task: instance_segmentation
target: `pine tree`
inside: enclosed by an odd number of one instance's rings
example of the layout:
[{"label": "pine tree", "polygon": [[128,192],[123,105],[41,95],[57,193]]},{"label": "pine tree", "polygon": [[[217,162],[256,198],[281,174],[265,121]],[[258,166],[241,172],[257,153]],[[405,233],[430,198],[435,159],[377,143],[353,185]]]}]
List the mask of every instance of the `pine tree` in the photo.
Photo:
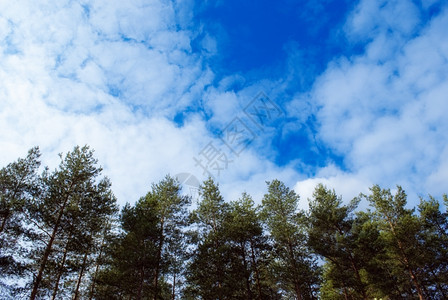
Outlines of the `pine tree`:
[{"label": "pine tree", "polygon": [[352,229],[354,221],[354,217],[352,213],[357,206],[357,201],[352,201],[349,206],[342,205],[342,199],[336,195],[334,190],[329,190],[322,185],[318,185],[313,195],[313,199],[310,203],[309,218],[309,239],[308,243],[315,253],[325,258],[329,265],[326,269],[326,279],[332,281],[333,285],[341,287],[343,295],[352,298],[357,298],[368,299],[365,283],[361,276],[362,268],[362,257],[356,256],[356,236],[353,235]]},{"label": "pine tree", "polygon": [[152,203],[148,203],[143,196],[136,202],[134,206],[127,204],[123,207],[120,217],[120,225],[121,232],[108,238],[106,246],[104,250],[103,265],[96,277],[95,286],[93,293],[94,299],[122,299],[126,298],[137,299],[150,299],[153,295],[153,283],[152,281],[155,268],[157,252],[157,218],[155,208]]},{"label": "pine tree", "polygon": [[225,231],[226,223],[229,217],[229,205],[224,200],[220,193],[218,185],[210,178],[201,185],[199,191],[201,199],[196,210],[191,213],[191,220],[195,228],[192,239],[192,243],[196,246],[191,256],[191,260],[188,266],[187,283],[187,297],[206,299],[225,299],[231,295],[234,290],[232,286],[228,284],[228,268],[230,264],[230,247],[227,241]]},{"label": "pine tree", "polygon": [[[298,209],[299,196],[277,179],[269,183],[260,207],[245,192],[237,201],[225,202],[216,183],[211,178],[200,186],[200,200],[195,210],[189,214],[190,197],[182,196],[179,182],[169,176],[151,186],[150,191],[133,205],[126,204],[119,215],[109,179],[101,177],[101,169],[88,146],[78,147],[61,158],[60,164],[53,172],[47,168],[38,176],[40,154],[37,147],[30,150],[27,156],[0,169],[0,292],[3,298],[23,297],[57,299],[249,299],[412,299],[444,299],[448,297],[448,213],[435,198],[421,199],[417,209],[407,208],[407,196],[400,186],[394,196],[390,190],[372,186],[370,195],[361,195],[345,205],[335,191],[317,185],[308,213]],[[358,202],[366,198],[374,209],[358,210]],[[448,207],[448,195],[443,195],[443,204]],[[325,261],[320,267],[317,261],[320,257]]]},{"label": "pine tree", "polygon": [[428,299],[428,292],[425,284],[423,280],[424,269],[420,259],[424,254],[424,250],[421,246],[418,237],[421,230],[421,224],[418,217],[414,213],[414,209],[406,209],[407,200],[407,196],[402,188],[398,186],[396,194],[392,195],[390,190],[381,189],[378,185],[371,187],[371,195],[367,196],[368,201],[375,209],[374,215],[380,223],[381,236],[384,241],[388,259],[389,266],[394,266],[388,270],[394,278],[398,281],[398,289],[403,297],[410,298],[416,296],[420,299]]},{"label": "pine tree", "polygon": [[235,280],[235,289],[239,289],[239,299],[266,299],[272,296],[271,291],[272,286],[268,286],[267,270],[268,263],[267,254],[270,249],[267,236],[264,233],[259,214],[259,210],[255,207],[254,202],[248,194],[243,193],[242,197],[236,201],[230,202],[229,217],[226,233],[231,246],[232,260],[232,268],[229,275]]},{"label": "pine tree", "polygon": [[[429,298],[448,298],[448,213],[441,211],[439,202],[435,198],[430,196],[428,200],[420,199],[420,203],[418,207],[422,229],[418,237],[425,254],[420,258],[424,268],[423,276],[427,286]],[[444,194],[444,200],[448,197]]]},{"label": "pine tree", "polygon": [[303,212],[298,211],[298,206],[299,196],[278,180],[268,182],[268,193],[263,196],[262,203],[262,215],[274,243],[274,251],[272,260],[273,272],[277,275],[281,288],[288,294],[292,294],[298,299],[314,299],[317,292],[318,283],[318,268],[307,247],[306,224],[306,219]]},{"label": "pine tree", "polygon": [[396,278],[392,276],[391,269],[388,259],[386,244],[381,235],[380,228],[380,223],[373,217],[371,212],[357,211],[352,223],[351,234],[353,243],[352,246],[353,253],[361,267],[360,274],[368,296],[372,298],[382,299],[386,298],[400,299],[401,295]]},{"label": "pine tree", "polygon": [[[40,226],[36,232],[40,234],[42,247],[37,249],[35,257],[37,268],[32,286],[30,299],[34,299],[40,295],[50,295],[52,290],[53,294],[57,293],[57,287],[46,286],[46,282],[53,286],[54,279],[63,275],[58,274],[56,278],[50,274],[59,273],[54,269],[55,265],[62,273],[68,255],[75,255],[80,252],[87,254],[86,249],[93,244],[92,238],[101,231],[104,220],[116,210],[116,200],[110,189],[110,181],[106,178],[98,179],[102,171],[88,146],[76,147],[63,158],[58,168],[50,173],[48,169],[43,172],[41,185],[42,193],[34,199],[32,217]],[[78,243],[72,247],[70,241],[77,238]],[[86,266],[83,260],[84,270]],[[78,277],[82,279],[82,274]],[[39,243],[36,239],[35,244]]]},{"label": "pine tree", "polygon": [[[14,162],[9,164],[0,170],[0,273],[3,281],[8,278],[12,280],[20,276],[29,276],[26,256],[30,255],[29,248],[24,246],[27,241],[28,225],[35,225],[29,217],[29,206],[31,199],[39,193],[39,178],[37,171],[40,165],[40,155],[39,148],[36,147],[29,150],[26,158],[21,158]],[[9,292],[20,292],[16,287],[8,286]]]},{"label": "pine tree", "polygon": [[[156,267],[154,275],[154,300],[158,300],[159,296],[158,283],[161,275],[177,269],[171,268],[170,263],[175,263],[177,256],[182,255],[183,244],[179,242],[184,239],[184,234],[183,229],[187,224],[187,207],[190,203],[190,197],[180,195],[181,188],[179,182],[170,176],[166,176],[164,180],[153,186],[152,191],[147,196],[147,201],[155,202],[156,211],[158,222],[157,227],[158,227],[157,250]],[[172,283],[174,288],[176,284],[175,279]]]},{"label": "pine tree", "polygon": [[[125,206],[122,212],[121,221],[123,232],[113,243],[109,251],[110,258],[109,267],[101,273],[98,280],[99,284],[99,294],[101,298],[113,297],[113,295],[128,295],[137,299],[149,298],[156,299],[167,299],[176,295],[176,283],[179,278],[182,269],[178,261],[183,257],[184,239],[184,228],[187,224],[187,207],[190,202],[189,197],[180,195],[181,189],[180,185],[173,177],[167,176],[161,182],[153,185],[151,190],[132,207],[129,205]],[[171,290],[165,276],[171,276]]]}]

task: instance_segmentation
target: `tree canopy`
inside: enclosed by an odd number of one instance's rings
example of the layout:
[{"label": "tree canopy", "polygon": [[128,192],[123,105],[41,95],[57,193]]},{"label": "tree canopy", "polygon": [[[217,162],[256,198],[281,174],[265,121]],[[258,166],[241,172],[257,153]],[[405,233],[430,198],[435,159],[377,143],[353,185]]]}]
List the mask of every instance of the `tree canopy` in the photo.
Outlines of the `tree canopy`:
[{"label": "tree canopy", "polygon": [[[438,199],[431,196],[421,199],[417,207],[409,206],[405,192],[399,185],[394,192],[374,184],[369,192],[353,199],[342,199],[335,191],[320,184],[316,186],[312,199],[304,200],[292,189],[277,179],[267,182],[266,193],[258,204],[245,192],[237,199],[224,199],[217,182],[210,178],[200,185],[198,202],[193,206],[189,196],[185,196],[178,180],[169,175],[149,186],[148,193],[136,201],[130,199],[120,210],[108,178],[101,175],[102,171],[90,147],[77,147],[60,157],[60,164],[54,171],[41,167],[39,147],[31,148],[27,156],[0,168],[0,294],[2,298],[57,299],[254,299],[448,299],[448,212],[442,208],[448,206],[448,196]],[[309,210],[299,209],[299,201],[308,201]],[[360,202],[370,205],[368,209],[360,209]]]}]

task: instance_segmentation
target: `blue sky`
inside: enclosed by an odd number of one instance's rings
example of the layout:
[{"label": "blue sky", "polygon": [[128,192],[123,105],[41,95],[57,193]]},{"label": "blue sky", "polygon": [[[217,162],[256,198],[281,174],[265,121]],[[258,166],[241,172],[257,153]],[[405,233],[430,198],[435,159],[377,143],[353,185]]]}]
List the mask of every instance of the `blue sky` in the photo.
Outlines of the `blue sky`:
[{"label": "blue sky", "polygon": [[317,73],[322,71],[326,64],[333,56],[338,55],[343,51],[343,39],[338,33],[338,29],[344,22],[349,11],[356,3],[345,1],[274,1],[263,0],[259,1],[225,1],[211,1],[198,7],[197,21],[205,25],[208,32],[214,36],[219,36],[218,44],[220,55],[212,58],[211,60],[222,74],[245,73],[257,73],[256,78],[262,70],[276,71],[276,76],[282,77],[288,56],[288,49],[298,48],[307,59],[311,60],[307,67]]},{"label": "blue sky", "polygon": [[413,202],[429,193],[438,196],[447,192],[448,172],[448,78],[448,4],[444,1],[429,0],[363,1],[329,0],[325,1],[263,0],[255,1],[133,0],[122,3],[103,0],[87,1],[20,1],[0,1],[0,163],[4,165],[20,156],[36,144],[42,148],[44,163],[53,167],[57,164],[57,153],[69,151],[75,145],[89,144],[94,148],[106,175],[110,177],[120,203],[133,202],[166,174],[187,173],[201,181],[208,175],[215,176],[228,200],[236,199],[245,190],[259,202],[265,190],[265,181],[277,178],[294,188],[304,199],[311,197],[314,186],[321,181],[348,200],[375,183],[393,189],[396,184],[403,185]]}]

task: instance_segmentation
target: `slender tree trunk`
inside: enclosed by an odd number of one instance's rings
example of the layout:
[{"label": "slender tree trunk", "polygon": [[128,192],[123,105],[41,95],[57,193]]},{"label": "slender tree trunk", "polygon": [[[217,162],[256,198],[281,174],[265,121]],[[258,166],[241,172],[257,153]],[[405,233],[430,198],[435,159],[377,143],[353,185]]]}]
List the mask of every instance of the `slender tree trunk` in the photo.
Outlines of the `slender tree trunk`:
[{"label": "slender tree trunk", "polygon": [[174,271],[173,278],[172,291],[172,295],[171,299],[174,300],[175,300],[175,295],[176,279],[176,274]]},{"label": "slender tree trunk", "polygon": [[419,283],[418,282],[417,278],[414,272],[411,268],[407,267],[409,274],[409,275],[411,278],[417,291],[418,297],[420,300],[424,300],[426,299],[423,293],[423,291]]},{"label": "slender tree trunk", "polygon": [[141,300],[143,295],[144,276],[144,268],[145,267],[141,266],[140,271],[140,280],[139,287],[137,293],[137,300]]},{"label": "slender tree trunk", "polygon": [[89,294],[89,300],[93,299],[94,292],[96,283],[96,279],[98,274],[99,268],[99,264],[98,260],[100,260],[102,255],[103,246],[101,246],[101,249],[99,255],[97,259],[97,263],[96,263],[94,275],[92,279],[92,282]]},{"label": "slender tree trunk", "polygon": [[258,299],[261,300],[262,298],[262,292],[261,288],[259,272],[258,267],[255,256],[255,252],[252,241],[250,241],[251,251],[252,264],[253,264],[255,271],[257,288],[258,292]]},{"label": "slender tree trunk", "polygon": [[344,295],[345,300],[349,300],[350,299],[349,296],[346,286],[344,285],[343,289]]},{"label": "slender tree trunk", "polygon": [[[350,263],[352,268],[355,273],[356,278],[361,286],[361,293],[364,300],[368,300],[364,286],[358,269],[355,263],[355,260],[353,256],[351,251],[348,251]],[[341,226],[336,225],[335,227],[341,236],[345,236],[345,234],[341,228],[339,227]]]},{"label": "slender tree trunk", "polygon": [[164,242],[164,220],[162,217],[161,222],[161,234],[159,238],[159,244],[157,254],[157,260],[154,278],[154,300],[157,300],[159,295],[158,290],[158,281],[160,270],[161,259],[163,246]]},{"label": "slender tree trunk", "polygon": [[[59,226],[58,222],[54,228],[54,229],[50,239],[45,250],[41,264],[39,269],[38,274],[35,280],[30,298],[30,300],[34,300],[36,298],[38,289],[43,276],[43,273],[49,256],[51,252],[53,243]],[[60,218],[58,218],[58,221],[60,221]],[[60,213],[61,217],[62,213]]]},{"label": "slender tree trunk", "polygon": [[342,280],[342,288],[344,296],[344,298],[345,300],[349,300],[351,298],[347,289],[347,284],[346,286],[345,280],[342,279],[341,282]]},{"label": "slender tree trunk", "polygon": [[[6,224],[11,214],[11,212],[9,208],[5,216],[2,221],[2,223],[0,229],[0,234],[1,234],[6,226]],[[9,199],[12,199],[12,201],[15,199],[19,191],[20,185],[21,185],[20,182],[24,180],[25,176],[22,176],[19,181],[19,183],[15,186],[12,197]]]},{"label": "slender tree trunk", "polygon": [[65,264],[67,254],[68,250],[67,249],[67,245],[66,245],[63,256],[62,261],[60,265],[58,275],[56,280],[54,289],[53,291],[52,300],[56,299],[56,296],[58,291],[60,279],[62,275]]},{"label": "slender tree trunk", "polygon": [[350,260],[352,268],[354,271],[357,279],[361,286],[361,293],[364,300],[368,300],[368,299],[361,277],[359,273],[359,271],[355,264],[354,259],[351,253],[349,253]]},{"label": "slender tree trunk", "polygon": [[298,300],[302,300],[302,294],[300,286],[300,284],[298,281],[297,274],[298,276],[297,268],[297,264],[295,260],[295,257],[291,241],[288,240],[288,247],[290,254],[290,258],[292,263],[294,276],[294,289]]},{"label": "slender tree trunk", "polygon": [[252,300],[252,292],[250,286],[250,272],[248,269],[246,258],[245,244],[244,243],[240,243],[241,254],[243,259],[243,263],[245,271],[246,288],[247,292],[247,298],[248,300]]},{"label": "slender tree trunk", "polygon": [[50,239],[44,252],[44,253],[39,269],[38,274],[34,282],[33,288],[31,293],[30,300],[34,300],[36,298],[39,286],[42,280],[43,275],[45,267],[52,249],[53,244],[56,237],[57,232],[66,206],[69,198],[68,194],[61,208],[52,233]]},{"label": "slender tree trunk", "polygon": [[89,294],[89,300],[93,299],[94,292],[95,288],[97,275],[98,275],[99,267],[102,256],[104,246],[106,237],[106,232],[108,228],[108,222],[107,220],[104,229],[103,237],[101,243],[100,249],[97,259],[96,257],[96,262],[94,275],[92,279],[92,282]]},{"label": "slender tree trunk", "polygon": [[86,252],[84,256],[80,272],[77,283],[73,300],[77,300],[79,296],[79,290],[82,279],[85,269],[87,261],[88,256],[88,252]]},{"label": "slender tree trunk", "polygon": [[386,217],[390,226],[392,233],[396,239],[398,247],[400,251],[402,258],[405,262],[405,266],[416,289],[420,300],[424,300],[426,299],[424,295],[423,290],[416,275],[414,271],[410,266],[410,264],[407,256],[404,250],[403,244],[402,244],[401,240],[397,237],[394,226],[390,219]]},{"label": "slender tree trunk", "polygon": [[7,221],[9,217],[9,212],[7,212],[2,221],[0,228],[0,233],[2,233],[6,225]]}]

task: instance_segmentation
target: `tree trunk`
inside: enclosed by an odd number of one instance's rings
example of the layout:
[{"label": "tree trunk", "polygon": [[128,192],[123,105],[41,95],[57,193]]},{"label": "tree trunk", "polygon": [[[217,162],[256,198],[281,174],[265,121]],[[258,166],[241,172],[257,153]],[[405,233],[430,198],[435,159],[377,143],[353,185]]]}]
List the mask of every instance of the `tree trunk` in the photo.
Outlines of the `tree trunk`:
[{"label": "tree trunk", "polygon": [[245,243],[240,243],[241,255],[242,255],[244,268],[246,275],[245,273],[246,286],[247,294],[247,298],[248,300],[252,300],[252,292],[250,286],[250,272],[248,269],[246,258]]},{"label": "tree trunk", "polygon": [[362,281],[361,277],[359,273],[359,271],[355,264],[354,259],[351,253],[349,253],[350,260],[352,268],[354,271],[357,279],[361,285],[361,293],[364,300],[368,300],[368,298],[365,291],[364,285]]},{"label": "tree trunk", "polygon": [[295,257],[291,241],[288,240],[288,246],[290,257],[292,263],[294,276],[294,289],[298,300],[302,300],[302,295],[300,287],[300,283],[298,281],[297,274],[298,276],[297,268],[297,264],[295,260]]},{"label": "tree trunk", "polygon": [[4,217],[2,221],[0,229],[0,233],[2,233],[4,229],[6,224],[9,217],[9,212],[7,212]]},{"label": "tree trunk", "polygon": [[36,298],[39,286],[42,280],[43,275],[45,267],[52,249],[53,244],[56,237],[57,231],[58,231],[61,220],[64,213],[65,207],[68,201],[69,197],[68,194],[61,208],[52,233],[50,239],[44,252],[44,253],[37,276],[34,283],[30,298],[30,300],[34,300]]},{"label": "tree trunk", "polygon": [[164,220],[162,216],[161,223],[161,234],[159,238],[159,245],[158,249],[157,256],[156,268],[154,278],[154,300],[158,300],[158,281],[160,270],[161,259],[163,246],[164,242]]},{"label": "tree trunk", "polygon": [[85,269],[88,256],[88,252],[86,252],[84,256],[83,261],[80,272],[77,283],[73,300],[77,300],[79,296],[79,290],[82,279]]},{"label": "tree trunk", "polygon": [[343,289],[344,295],[345,300],[349,300],[350,299],[349,296],[348,292],[346,287],[344,285]]},{"label": "tree trunk", "polygon": [[420,300],[424,300],[426,299],[424,295],[423,290],[420,284],[416,275],[410,266],[410,264],[407,256],[404,250],[403,244],[402,244],[401,240],[397,237],[394,226],[391,220],[386,216],[387,219],[392,232],[392,233],[396,239],[398,247],[400,251],[402,258],[405,262],[405,266],[416,289]]},{"label": "tree trunk", "polygon": [[62,275],[65,263],[68,250],[67,249],[67,244],[66,247],[65,247],[62,261],[60,265],[58,274],[53,292],[52,299],[52,300],[56,299],[56,297],[58,290],[60,279]]},{"label": "tree trunk", "polygon": [[251,251],[252,264],[253,264],[255,271],[257,288],[258,292],[258,299],[261,300],[262,298],[262,293],[259,274],[258,265],[256,261],[254,247],[253,248],[253,243],[254,242],[250,241]]},{"label": "tree trunk", "polygon": [[97,263],[96,263],[94,275],[92,279],[92,282],[89,294],[89,300],[93,299],[94,292],[96,283],[96,279],[98,274],[99,269],[99,265],[98,260],[100,260],[102,255],[102,246],[99,255],[97,259]]},{"label": "tree trunk", "polygon": [[176,274],[174,271],[173,277],[172,292],[172,300],[175,300],[175,292],[176,278]]},{"label": "tree trunk", "polygon": [[137,293],[137,300],[141,300],[143,296],[143,292],[144,276],[144,268],[145,267],[141,266],[140,271],[140,280],[139,287]]},{"label": "tree trunk", "polygon": [[96,283],[96,279],[98,274],[99,269],[99,265],[101,260],[104,246],[106,237],[106,232],[108,228],[108,223],[107,220],[104,229],[103,237],[101,243],[100,249],[97,259],[96,257],[96,262],[94,275],[92,279],[92,282],[89,294],[89,300],[93,299],[94,291]]}]

